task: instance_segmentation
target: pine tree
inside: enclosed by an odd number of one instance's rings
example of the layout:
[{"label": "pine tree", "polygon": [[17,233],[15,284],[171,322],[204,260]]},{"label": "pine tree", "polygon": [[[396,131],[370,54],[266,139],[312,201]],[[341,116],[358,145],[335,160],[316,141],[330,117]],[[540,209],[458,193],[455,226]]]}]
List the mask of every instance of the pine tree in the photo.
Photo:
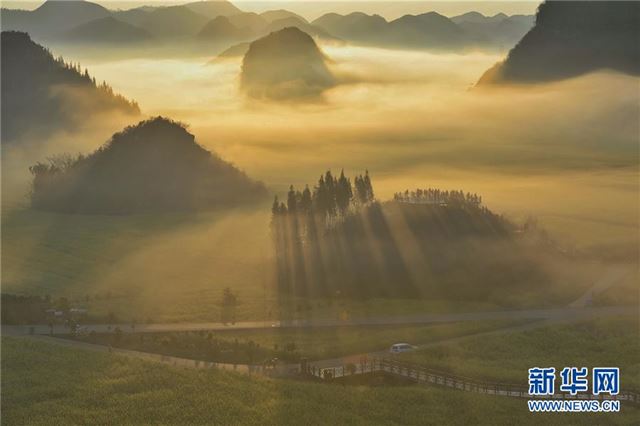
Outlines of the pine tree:
[{"label": "pine tree", "polygon": [[274,201],[272,205],[272,214],[273,216],[277,216],[280,212],[278,196],[276,195],[274,199]]},{"label": "pine tree", "polygon": [[353,194],[350,181],[346,178],[344,174],[344,170],[342,170],[339,178],[337,182],[336,197],[336,203],[339,210],[343,216],[346,212],[350,204]]},{"label": "pine tree", "polygon": [[294,214],[295,214],[297,210],[297,206],[296,193],[295,193],[293,185],[291,185],[288,193],[287,200],[287,208],[289,213]]},{"label": "pine tree", "polygon": [[368,170],[365,171],[364,184],[366,197],[366,201],[371,203],[374,199],[374,194],[371,181],[369,175]]},{"label": "pine tree", "polygon": [[312,198],[310,189],[309,189],[308,185],[306,185],[301,197],[300,204],[300,210],[304,213],[309,215],[312,211]]},{"label": "pine tree", "polygon": [[337,185],[336,182],[329,169],[325,174],[326,196],[326,207],[327,214],[331,217],[336,216],[336,189]]},{"label": "pine tree", "polygon": [[314,199],[315,211],[323,218],[327,213],[327,197],[326,193],[327,191],[324,179],[325,178],[321,175],[319,179],[318,184],[314,191]]}]

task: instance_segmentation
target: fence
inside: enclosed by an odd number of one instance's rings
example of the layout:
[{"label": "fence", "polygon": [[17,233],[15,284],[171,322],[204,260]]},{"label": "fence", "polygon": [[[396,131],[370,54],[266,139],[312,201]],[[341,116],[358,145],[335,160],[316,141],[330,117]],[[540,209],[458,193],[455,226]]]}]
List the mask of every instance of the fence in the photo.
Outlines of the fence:
[{"label": "fence", "polygon": [[[309,374],[324,380],[331,380],[354,375],[381,372],[413,381],[425,385],[437,385],[459,390],[491,395],[524,398],[531,398],[527,387],[522,385],[505,383],[480,381],[461,376],[457,376],[435,371],[419,365],[386,358],[368,360],[355,364],[346,364],[338,367],[322,368],[311,365],[306,366],[305,371]],[[573,396],[569,394],[559,393],[546,398],[555,399],[601,400],[606,399],[625,401],[635,404],[640,404],[640,393],[636,391],[621,391],[617,396],[584,394]]]}]

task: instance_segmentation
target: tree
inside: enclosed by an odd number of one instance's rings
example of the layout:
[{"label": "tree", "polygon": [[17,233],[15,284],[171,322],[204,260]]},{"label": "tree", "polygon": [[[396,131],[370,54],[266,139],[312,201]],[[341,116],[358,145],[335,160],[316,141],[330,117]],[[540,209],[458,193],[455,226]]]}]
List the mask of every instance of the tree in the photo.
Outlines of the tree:
[{"label": "tree", "polygon": [[353,193],[350,180],[347,179],[344,174],[344,170],[342,170],[336,186],[336,203],[339,210],[342,215],[346,213],[348,209],[353,196]]},{"label": "tree", "polygon": [[328,191],[325,182],[324,177],[321,175],[319,179],[318,184],[314,192],[314,202],[316,211],[320,217],[324,218],[328,212]]},{"label": "tree", "polygon": [[280,212],[280,209],[279,202],[277,194],[274,199],[274,201],[272,205],[272,212],[273,216],[277,216]]},{"label": "tree", "polygon": [[296,213],[297,209],[297,200],[296,193],[292,184],[287,195],[287,209],[289,213],[294,214]]},{"label": "tree", "polygon": [[365,171],[364,184],[364,188],[366,196],[366,202],[370,202],[374,200],[374,194],[371,181],[368,170]]},{"label": "tree", "polygon": [[223,289],[222,304],[221,321],[225,324],[229,322],[235,323],[235,310],[238,303],[237,296],[233,293],[229,287]]},{"label": "tree", "polygon": [[337,184],[330,170],[328,170],[325,175],[325,180],[327,199],[326,198],[327,208],[327,213],[330,217],[334,217],[336,214],[336,188]]},{"label": "tree", "polygon": [[307,184],[304,189],[301,196],[300,207],[300,211],[303,213],[308,214],[312,213],[312,197],[311,192],[308,186]]}]

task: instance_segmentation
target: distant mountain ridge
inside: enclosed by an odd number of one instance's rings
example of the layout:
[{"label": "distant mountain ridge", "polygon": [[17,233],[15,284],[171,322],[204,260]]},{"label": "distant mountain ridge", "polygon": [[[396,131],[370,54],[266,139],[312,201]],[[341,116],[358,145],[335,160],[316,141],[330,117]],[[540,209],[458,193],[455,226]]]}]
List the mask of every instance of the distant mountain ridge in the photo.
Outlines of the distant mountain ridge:
[{"label": "distant mountain ridge", "polygon": [[90,42],[99,44],[102,43],[140,43],[153,40],[154,38],[149,32],[143,29],[118,20],[111,16],[107,16],[78,26],[61,34],[55,39],[73,43],[85,43]]},{"label": "distant mountain ridge", "polygon": [[14,30],[28,32],[32,37],[45,38],[61,34],[75,27],[92,21],[110,16],[111,12],[102,6],[92,2],[76,0],[62,1],[54,1],[48,0],[33,11],[18,11],[7,9],[2,9],[2,31]]},{"label": "distant mountain ridge", "polygon": [[[119,38],[114,35],[105,35],[103,39],[97,36],[104,33],[104,19],[110,17],[118,22],[110,24],[116,32],[125,28],[121,23],[129,24],[157,37],[194,36],[210,20],[218,16],[229,16],[243,12],[228,1],[202,1],[176,6],[152,7],[146,6],[125,10],[111,11],[98,4],[82,0],[69,0],[61,1],[47,0],[34,11],[2,9],[2,22],[3,30],[14,30],[26,32],[38,40],[54,40],[65,38],[68,32],[80,27],[82,32],[92,40],[105,41]],[[95,35],[89,31],[92,25],[97,26]],[[130,27],[127,32],[134,32]]]},{"label": "distant mountain ridge", "polygon": [[435,12],[430,12],[417,15],[405,15],[389,22],[380,15],[370,15],[360,12],[354,12],[346,15],[331,13],[325,14],[311,23],[325,29],[328,33],[345,40],[361,44],[396,48],[457,49],[472,47],[501,47],[516,42],[529,30],[533,23],[533,16],[510,17],[503,14],[487,17],[477,12],[470,12],[450,19]]},{"label": "distant mountain ridge", "polygon": [[[328,13],[310,23],[298,14],[283,9],[266,11],[261,13],[245,12],[227,1],[203,1],[167,6],[144,6],[131,9],[110,11],[97,4],[81,0],[58,1],[48,0],[34,11],[2,9],[2,28],[28,32],[37,40],[58,42],[114,44],[118,48],[130,43],[134,45],[151,36],[157,44],[166,42],[182,45],[193,42],[206,43],[202,48],[223,50],[230,47],[230,43],[249,42],[284,28],[294,26],[316,38],[332,41],[345,41],[358,44],[394,48],[427,49],[503,48],[512,46],[532,25],[532,17],[498,15],[486,17],[476,12],[470,12],[450,19],[434,12],[405,16],[389,21],[378,15],[369,15],[359,12],[343,15]],[[215,19],[225,16],[233,27],[217,28],[224,22]]]},{"label": "distant mountain ridge", "polygon": [[505,61],[497,64],[486,72],[479,81],[479,85],[506,83],[532,83],[565,79],[601,69],[609,69],[633,75],[640,75],[640,3],[623,1],[547,1],[539,6],[535,25],[509,53]]},{"label": "distant mountain ridge", "polygon": [[83,73],[78,66],[65,63],[62,58],[55,59],[48,50],[32,41],[28,34],[19,32],[2,32],[0,36],[1,42],[1,57],[2,142],[9,142],[20,138],[26,134],[41,135],[57,129],[69,128],[100,113],[113,112],[134,115],[140,114],[139,105],[117,94],[106,84],[98,85],[85,69]]},{"label": "distant mountain ridge", "polygon": [[233,25],[230,21],[228,17],[218,16],[207,23],[201,31],[197,35],[198,39],[204,41],[220,41],[222,40],[231,42],[249,39],[253,33],[250,29],[245,27],[239,28]]}]

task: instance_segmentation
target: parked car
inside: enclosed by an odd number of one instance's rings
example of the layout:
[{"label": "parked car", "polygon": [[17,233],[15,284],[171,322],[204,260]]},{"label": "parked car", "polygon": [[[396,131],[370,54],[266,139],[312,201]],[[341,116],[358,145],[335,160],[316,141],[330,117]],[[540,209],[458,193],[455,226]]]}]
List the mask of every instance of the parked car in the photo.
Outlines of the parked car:
[{"label": "parked car", "polygon": [[398,344],[393,344],[390,348],[389,352],[392,354],[407,352],[417,349],[416,347],[407,343],[396,343]]}]

